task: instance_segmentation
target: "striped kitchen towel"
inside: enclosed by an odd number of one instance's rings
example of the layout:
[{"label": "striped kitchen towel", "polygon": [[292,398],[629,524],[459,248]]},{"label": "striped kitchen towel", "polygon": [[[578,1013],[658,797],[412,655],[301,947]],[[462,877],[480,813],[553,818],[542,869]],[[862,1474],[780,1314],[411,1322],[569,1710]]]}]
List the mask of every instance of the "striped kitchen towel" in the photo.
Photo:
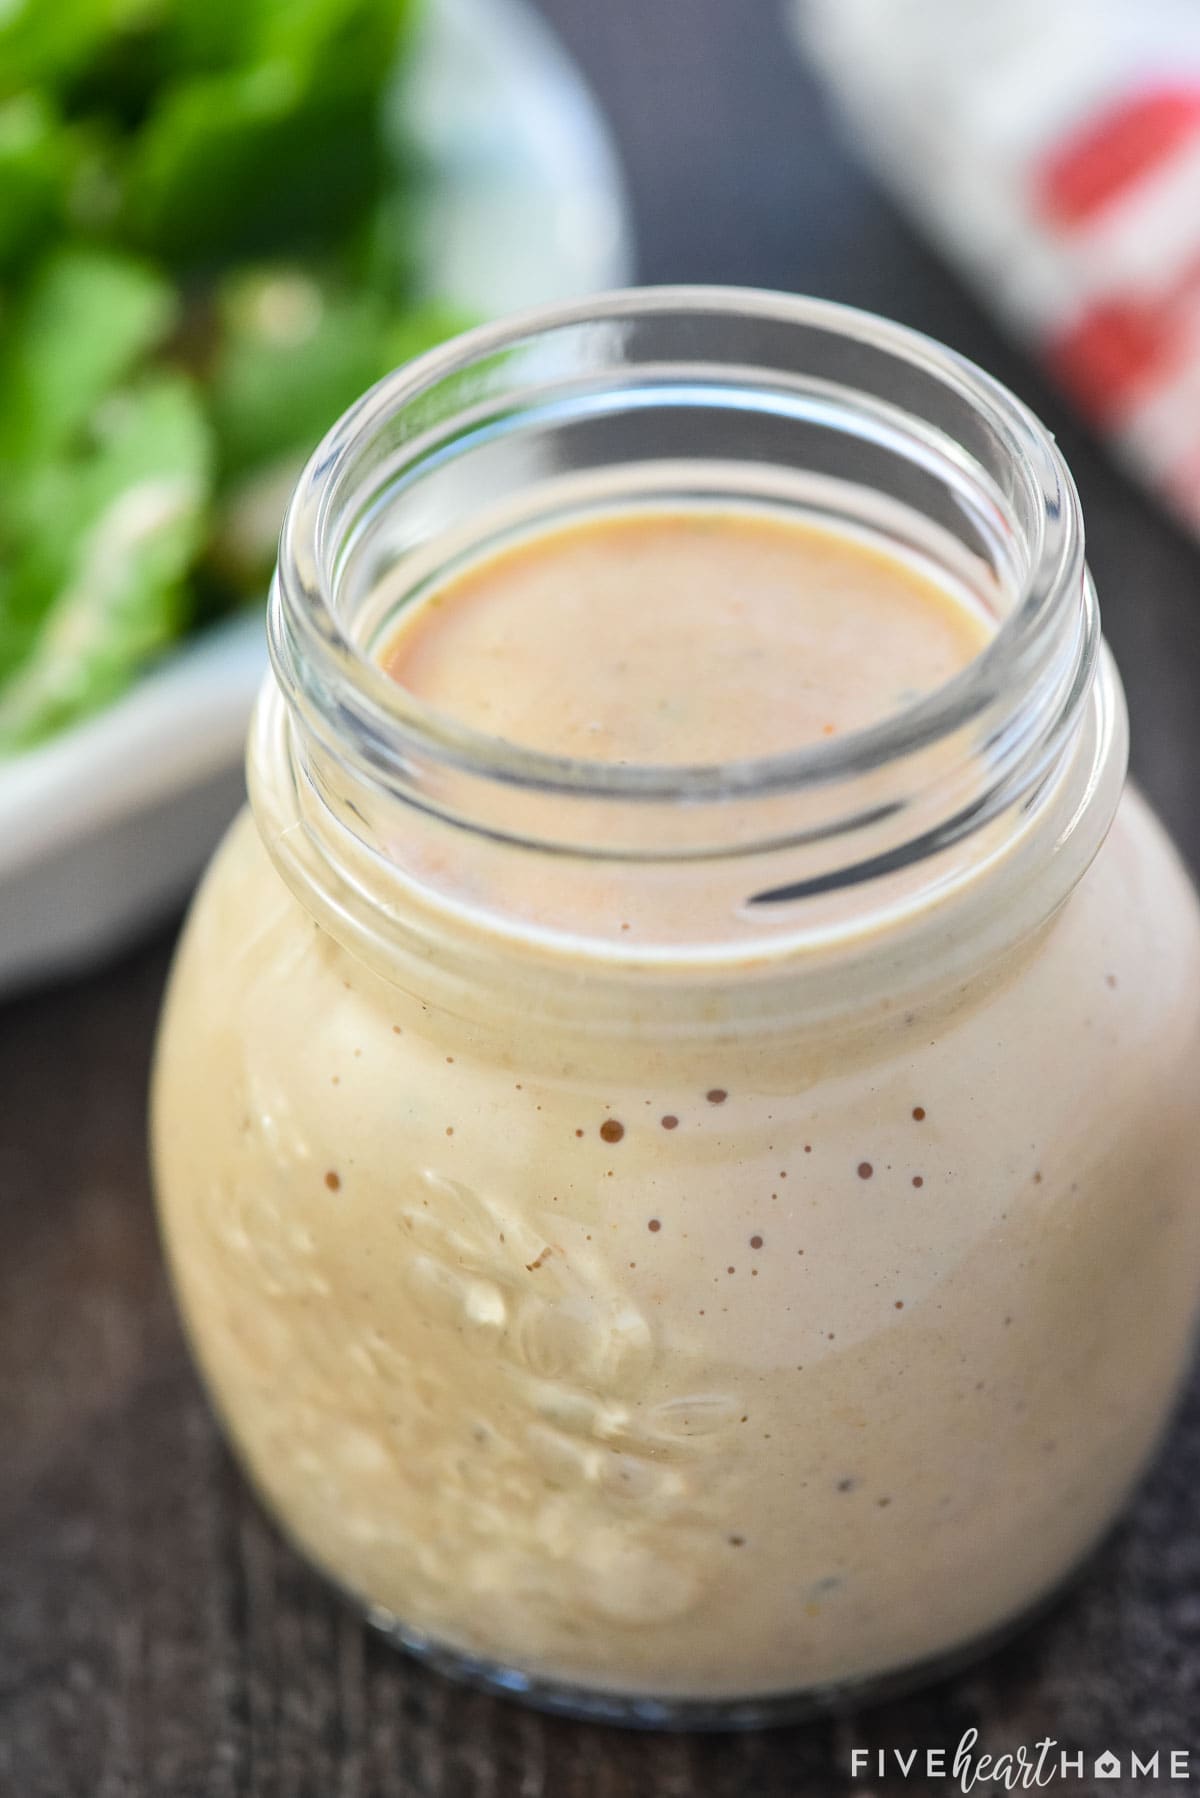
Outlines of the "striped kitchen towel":
[{"label": "striped kitchen towel", "polygon": [[1033,344],[1048,369],[1128,465],[1200,534],[1200,0],[792,0],[803,50],[833,91],[881,180],[1010,325]]}]

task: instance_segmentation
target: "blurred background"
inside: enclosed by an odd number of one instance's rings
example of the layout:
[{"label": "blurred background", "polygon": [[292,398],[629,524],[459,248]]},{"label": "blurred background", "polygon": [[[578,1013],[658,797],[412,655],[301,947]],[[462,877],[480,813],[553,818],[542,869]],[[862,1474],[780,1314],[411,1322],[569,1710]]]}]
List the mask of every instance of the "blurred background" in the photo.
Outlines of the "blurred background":
[{"label": "blurred background", "polygon": [[[757,1753],[753,1787],[733,1749],[691,1767],[611,1748],[608,1785],[529,1772],[551,1739],[561,1767],[583,1769],[603,1736],[532,1723],[454,1694],[373,1648],[275,1541],[230,1473],[185,1358],[161,1278],[144,1163],[144,1096],[154,1020],[181,905],[240,794],[240,740],[263,664],[262,607],[283,501],[302,461],[345,404],[396,363],[469,321],[627,280],[744,283],[828,296],[899,318],[974,357],[1050,423],[1079,482],[1104,620],[1131,699],[1134,769],[1195,869],[1200,859],[1200,121],[1200,8],[1189,0],[531,0],[9,0],[0,18],[0,1243],[0,1793],[524,1791],[841,1792],[830,1735]],[[1187,1522],[1200,1438],[1194,1405],[1178,1450],[1117,1547],[1119,1577],[1062,1618],[1021,1661],[921,1711],[925,1741],[972,1712],[1117,1737],[1185,1648],[1170,1606],[1200,1588]],[[464,1722],[521,1770],[525,1784],[472,1784],[461,1768]],[[425,1756],[423,1783],[401,1784],[403,1728]],[[1151,1591],[1150,1565],[1174,1568],[1170,1593]]]}]

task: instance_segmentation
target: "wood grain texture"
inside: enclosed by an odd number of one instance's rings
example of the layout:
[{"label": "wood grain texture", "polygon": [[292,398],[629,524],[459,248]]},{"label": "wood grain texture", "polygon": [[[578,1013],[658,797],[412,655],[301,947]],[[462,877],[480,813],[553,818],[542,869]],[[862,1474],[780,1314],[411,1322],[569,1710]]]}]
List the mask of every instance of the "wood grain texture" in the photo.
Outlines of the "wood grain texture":
[{"label": "wood grain texture", "polygon": [[[1200,1746],[1200,1553],[1193,1498],[1200,1475],[1200,1388],[1195,1389],[1132,1512],[1080,1582],[1041,1625],[963,1678],[856,1720],[742,1738],[658,1738],[552,1721],[449,1685],[378,1643],[275,1535],[229,1461],[192,1374],[163,1280],[144,1161],[144,1083],[169,944],[161,939],[102,975],[0,1008],[0,1795],[4,1798],[838,1798],[882,1789],[848,1777],[851,1746],[951,1746],[971,1724],[994,1749],[1050,1734],[1072,1748]],[[1127,676],[1139,776],[1195,865],[1200,861],[1200,813],[1191,795],[1200,761],[1200,554],[1117,475],[1058,402],[860,176],[786,48],[773,5],[753,0],[545,0],[545,8],[590,74],[612,115],[630,174],[646,278],[743,281],[828,294],[901,316],[979,358],[1032,402],[1056,431],[1081,484],[1108,631]]]}]

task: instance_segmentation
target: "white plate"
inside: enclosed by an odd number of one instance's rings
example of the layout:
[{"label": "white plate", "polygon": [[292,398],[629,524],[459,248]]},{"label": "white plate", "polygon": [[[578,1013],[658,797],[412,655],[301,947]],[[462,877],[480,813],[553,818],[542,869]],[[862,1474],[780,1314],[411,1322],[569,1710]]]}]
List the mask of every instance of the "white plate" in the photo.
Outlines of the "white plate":
[{"label": "white plate", "polygon": [[[243,742],[249,711],[265,665],[262,616],[257,610],[190,642],[102,713],[0,768],[0,992],[49,974],[77,970],[105,956],[176,905],[188,890],[241,799]],[[546,26],[521,0],[435,0],[408,81],[403,113],[431,165],[418,221],[430,289],[483,316],[627,282],[632,254],[620,172],[605,126],[580,76]]]}]

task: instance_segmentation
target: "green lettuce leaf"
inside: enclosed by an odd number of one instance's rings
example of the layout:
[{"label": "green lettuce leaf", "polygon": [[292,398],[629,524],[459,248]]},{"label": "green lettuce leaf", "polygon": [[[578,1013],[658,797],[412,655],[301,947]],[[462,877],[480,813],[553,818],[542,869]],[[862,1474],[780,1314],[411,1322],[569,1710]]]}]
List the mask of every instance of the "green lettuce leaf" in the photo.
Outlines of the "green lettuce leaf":
[{"label": "green lettuce leaf", "polygon": [[31,528],[27,551],[10,566],[8,586],[25,584],[25,606],[35,610],[39,587],[44,609],[31,643],[0,689],[0,753],[21,749],[116,696],[147,658],[176,637],[186,617],[185,578],[203,540],[212,475],[211,437],[192,384],[181,375],[161,375],[111,397],[97,415],[92,453],[46,472],[36,486],[28,523],[36,528],[42,511],[55,532]]},{"label": "green lettuce leaf", "polygon": [[73,161],[72,144],[59,116],[45,96],[30,92],[0,102],[0,271],[7,274],[20,265],[57,225],[63,210]]},{"label": "green lettuce leaf", "polygon": [[234,258],[330,249],[349,241],[393,174],[393,160],[380,127],[380,103],[411,6],[387,0],[253,0],[227,19],[184,7],[179,19],[188,58],[231,64],[167,84],[132,148],[124,226],[134,243],[182,268],[210,267]]},{"label": "green lettuce leaf", "polygon": [[111,35],[137,26],[146,16],[159,11],[163,0],[8,0],[0,10],[0,96],[36,86],[69,84]]},{"label": "green lettuce leaf", "polygon": [[343,288],[294,267],[275,267],[237,276],[224,283],[218,302],[218,347],[210,372],[209,397],[216,436],[221,490],[211,565],[235,591],[258,591],[269,574],[287,496],[307,457],[344,410],[388,371],[461,328],[460,316],[438,305],[419,306],[402,313],[379,293]]},{"label": "green lettuce leaf", "polygon": [[99,400],[168,332],[177,315],[177,299],[169,283],[150,267],[101,249],[69,248],[56,253],[40,266],[0,338],[0,473],[8,482],[62,451],[87,420]]},{"label": "green lettuce leaf", "polygon": [[368,292],[341,293],[300,269],[280,268],[238,276],[224,284],[218,300],[219,346],[211,371],[209,393],[223,476],[229,478],[289,451],[310,450],[345,407],[385,371],[389,309],[381,296]]},{"label": "green lettuce leaf", "polygon": [[283,57],[295,67],[328,71],[340,80],[347,59],[380,81],[386,74],[389,62],[416,14],[415,0],[240,0],[239,4],[215,4],[213,0],[171,0],[164,23],[169,45],[168,62],[179,73],[226,70]]},{"label": "green lettuce leaf", "polygon": [[384,128],[383,103],[420,0],[0,0],[0,755],[35,741],[116,695],[144,662],[199,619],[265,587],[286,495],[306,457],[333,420],[380,375],[464,322],[439,308],[409,305],[414,285],[406,183],[412,151]]},{"label": "green lettuce leaf", "polygon": [[170,95],[147,123],[129,171],[127,227],[134,243],[180,267],[204,267],[241,256],[312,247],[345,237],[382,186],[387,165],[366,97],[306,89],[299,74],[282,61],[192,81]]}]

